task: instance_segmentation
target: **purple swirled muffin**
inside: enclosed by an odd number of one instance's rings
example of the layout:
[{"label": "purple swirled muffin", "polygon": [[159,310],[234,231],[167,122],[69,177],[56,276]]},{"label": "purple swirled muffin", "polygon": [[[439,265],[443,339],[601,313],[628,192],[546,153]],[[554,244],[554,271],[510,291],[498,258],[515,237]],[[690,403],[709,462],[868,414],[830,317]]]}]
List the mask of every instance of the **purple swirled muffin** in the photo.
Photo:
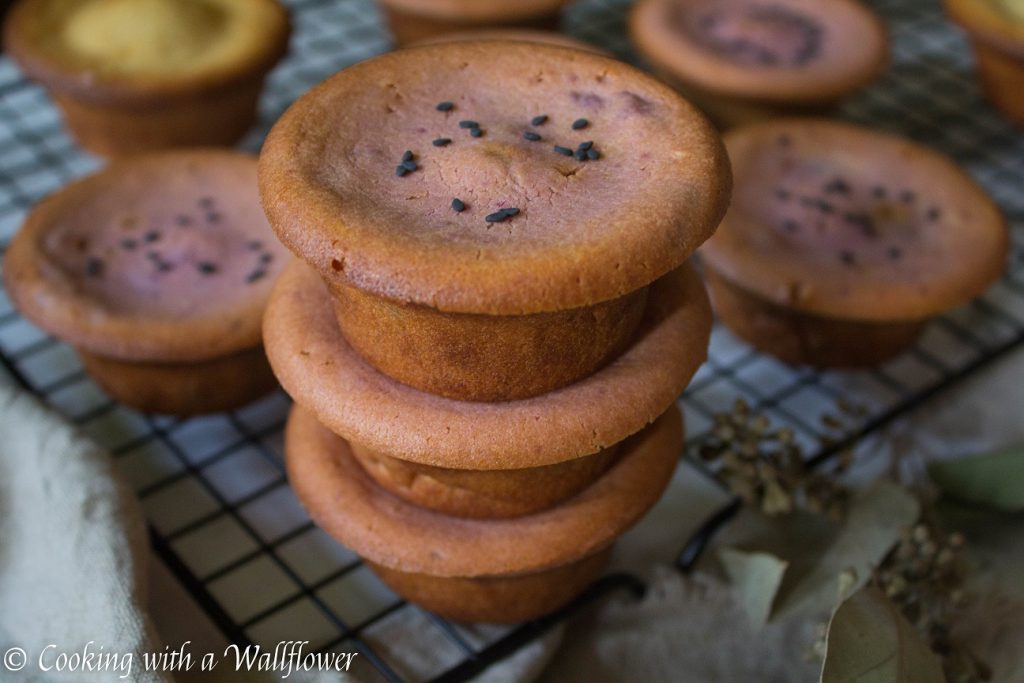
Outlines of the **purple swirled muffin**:
[{"label": "purple swirled muffin", "polygon": [[4,283],[15,305],[29,320],[75,347],[84,364],[102,386],[121,401],[145,411],[183,415],[224,410],[244,404],[276,386],[262,350],[261,319],[272,283],[288,255],[268,227],[257,197],[255,158],[229,151],[202,150],[152,154],[121,161],[61,189],[35,206],[11,243],[4,261]]},{"label": "purple swirled muffin", "polygon": [[631,24],[632,41],[660,75],[683,92],[723,127],[783,114],[809,113],[828,109],[877,78],[887,63],[887,38],[881,22],[873,13],[854,0],[640,0],[632,11]]}]

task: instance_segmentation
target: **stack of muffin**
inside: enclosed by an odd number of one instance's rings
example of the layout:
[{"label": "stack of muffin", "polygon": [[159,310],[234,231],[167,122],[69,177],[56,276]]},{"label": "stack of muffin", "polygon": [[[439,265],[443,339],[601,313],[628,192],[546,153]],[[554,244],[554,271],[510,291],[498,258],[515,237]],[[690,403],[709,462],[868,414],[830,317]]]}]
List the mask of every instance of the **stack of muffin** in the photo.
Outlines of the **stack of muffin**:
[{"label": "stack of muffin", "polygon": [[674,470],[682,445],[682,422],[674,402],[706,355],[711,314],[703,286],[685,259],[713,232],[729,201],[730,173],[720,140],[702,116],[666,87],[623,63],[574,50],[521,43],[465,42],[417,48],[376,58],[339,73],[298,101],[275,126],[261,156],[260,181],[265,210],[278,236],[301,258],[286,269],[272,295],[264,323],[265,346],[276,375],[297,403],[289,422],[285,451],[291,483],[313,519],[335,538],[360,554],[389,586],[408,599],[458,621],[514,622],[536,617],[569,602],[601,572],[614,540],[656,503]]}]

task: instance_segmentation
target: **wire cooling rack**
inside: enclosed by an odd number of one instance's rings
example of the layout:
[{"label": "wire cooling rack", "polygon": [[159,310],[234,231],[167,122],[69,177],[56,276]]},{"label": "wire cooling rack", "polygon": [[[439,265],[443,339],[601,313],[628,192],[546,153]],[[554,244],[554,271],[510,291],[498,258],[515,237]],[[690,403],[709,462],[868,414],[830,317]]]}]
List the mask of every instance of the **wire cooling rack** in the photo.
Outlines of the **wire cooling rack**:
[{"label": "wire cooling rack", "polygon": [[[282,640],[309,640],[319,650],[358,651],[384,681],[463,681],[528,643],[580,606],[613,589],[644,590],[638,579],[622,574],[606,576],[571,606],[539,622],[508,628],[454,626],[398,599],[353,555],[312,526],[288,487],[282,468],[282,428],[289,403],[280,393],[233,413],[183,420],[141,415],[111,401],[88,379],[72,351],[23,320],[0,291],[0,361],[23,384],[111,450],[140,497],[149,520],[153,548],[232,642],[272,645]],[[1024,137],[983,102],[975,82],[967,45],[929,0],[876,0],[872,4],[888,22],[893,43],[893,67],[879,83],[846,105],[842,116],[934,145],[958,160],[999,202],[1014,229],[1014,250],[1008,275],[980,300],[931,325],[916,348],[877,370],[848,373],[795,371],[757,353],[719,327],[714,331],[709,360],[681,400],[693,444],[710,428],[713,416],[742,398],[781,425],[791,426],[807,451],[822,460],[1024,342]],[[5,246],[34,202],[98,165],[70,142],[43,90],[28,83],[6,58],[0,60],[0,245]],[[293,0],[295,31],[290,57],[273,73],[262,104],[263,124],[245,144],[255,150],[271,122],[299,95],[329,74],[390,47],[372,0]],[[629,0],[582,0],[568,10],[567,31],[634,61],[624,29]],[[710,519],[683,550],[677,564],[687,568],[714,530],[736,510],[735,502]],[[867,413],[836,431],[825,418],[840,399],[867,407]],[[432,651],[435,670],[425,671],[403,660],[404,649],[388,645],[404,639]],[[707,471],[686,458],[683,465],[707,477]],[[826,450],[819,446],[827,436],[835,443]]]}]

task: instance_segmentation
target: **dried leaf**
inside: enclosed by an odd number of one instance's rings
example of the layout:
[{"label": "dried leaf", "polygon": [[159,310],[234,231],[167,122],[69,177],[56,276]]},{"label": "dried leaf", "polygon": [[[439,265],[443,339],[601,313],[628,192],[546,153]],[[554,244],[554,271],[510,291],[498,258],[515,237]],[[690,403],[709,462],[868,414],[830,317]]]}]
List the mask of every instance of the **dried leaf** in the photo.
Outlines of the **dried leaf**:
[{"label": "dried leaf", "polygon": [[944,683],[945,679],[940,661],[892,603],[876,588],[869,586],[860,590],[841,604],[834,614],[828,628],[826,653],[820,683]]},{"label": "dried leaf", "polygon": [[946,493],[959,500],[1011,512],[1024,510],[1024,447],[1016,447],[983,455],[947,460],[933,461],[929,466],[929,473],[933,481]]},{"label": "dried leaf", "polygon": [[746,552],[768,553],[789,563],[776,599],[772,616],[812,616],[825,619],[837,604],[837,580],[842,572],[852,570],[856,580],[848,587],[852,593],[863,584],[889,551],[899,540],[904,529],[917,521],[920,511],[918,501],[902,487],[887,481],[882,481],[850,496],[846,518],[839,524],[819,516],[798,512],[779,518],[769,518],[752,511],[745,511],[723,534],[722,542],[724,546],[739,548]]},{"label": "dried leaf", "polygon": [[724,548],[719,551],[719,557],[741,604],[749,619],[751,626],[756,629],[763,627],[770,615],[772,606],[786,570],[789,563],[767,553],[747,552],[731,548]]}]

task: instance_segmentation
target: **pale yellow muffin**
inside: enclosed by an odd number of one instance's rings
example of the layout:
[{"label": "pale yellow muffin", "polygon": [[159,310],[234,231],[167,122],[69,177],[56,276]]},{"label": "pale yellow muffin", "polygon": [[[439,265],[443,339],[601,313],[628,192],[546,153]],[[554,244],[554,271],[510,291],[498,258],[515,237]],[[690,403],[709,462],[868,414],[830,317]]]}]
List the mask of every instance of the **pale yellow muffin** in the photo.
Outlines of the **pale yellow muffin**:
[{"label": "pale yellow muffin", "polygon": [[22,0],[13,9],[5,29],[6,48],[28,76],[42,82],[65,111],[68,126],[85,147],[104,154],[119,154],[171,146],[234,143],[254,121],[256,101],[266,73],[284,54],[290,29],[287,13],[277,0]]},{"label": "pale yellow muffin", "polygon": [[946,12],[967,32],[973,46],[981,85],[991,101],[1009,117],[1024,126],[1024,97],[1019,93],[1024,85],[1024,0],[945,0]]}]

